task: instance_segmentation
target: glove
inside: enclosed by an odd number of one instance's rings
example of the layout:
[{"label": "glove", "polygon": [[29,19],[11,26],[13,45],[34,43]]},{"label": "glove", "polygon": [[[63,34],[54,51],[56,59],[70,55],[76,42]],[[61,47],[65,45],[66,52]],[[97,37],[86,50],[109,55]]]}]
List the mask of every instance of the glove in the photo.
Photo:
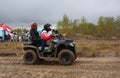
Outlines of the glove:
[{"label": "glove", "polygon": [[59,32],[57,30],[53,29],[52,31],[56,33]]},{"label": "glove", "polygon": [[52,29],[53,32],[57,31],[53,29]]}]

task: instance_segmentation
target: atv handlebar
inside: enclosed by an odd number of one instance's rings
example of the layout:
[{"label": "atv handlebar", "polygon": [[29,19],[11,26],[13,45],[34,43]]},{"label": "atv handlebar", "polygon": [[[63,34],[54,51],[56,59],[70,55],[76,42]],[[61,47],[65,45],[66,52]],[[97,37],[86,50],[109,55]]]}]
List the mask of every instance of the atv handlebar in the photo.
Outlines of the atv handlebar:
[{"label": "atv handlebar", "polygon": [[55,33],[53,36],[58,38],[59,39],[64,39],[62,35],[62,34],[59,33],[58,30],[53,30],[55,29],[51,30]]},{"label": "atv handlebar", "polygon": [[53,30],[55,29],[51,30],[57,34],[59,33],[58,30]]}]

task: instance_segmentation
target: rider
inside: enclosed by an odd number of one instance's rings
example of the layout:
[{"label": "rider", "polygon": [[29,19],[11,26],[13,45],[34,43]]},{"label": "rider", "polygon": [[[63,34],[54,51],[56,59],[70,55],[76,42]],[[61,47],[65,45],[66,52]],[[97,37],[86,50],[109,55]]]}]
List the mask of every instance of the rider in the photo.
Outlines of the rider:
[{"label": "rider", "polygon": [[[42,39],[41,46],[41,52],[44,53],[45,51],[44,52],[45,46],[49,41],[50,43],[50,39],[51,41],[54,37],[53,35],[52,37],[52,32],[50,27],[52,26],[52,25],[48,23],[44,25],[44,29],[42,31],[41,35]],[[51,45],[49,45],[49,51],[51,49]]]},{"label": "rider", "polygon": [[32,42],[32,44],[38,47],[40,46],[41,42],[41,37],[40,37],[38,32],[37,31],[37,23],[33,22],[29,25],[31,26],[30,33],[30,39]]}]

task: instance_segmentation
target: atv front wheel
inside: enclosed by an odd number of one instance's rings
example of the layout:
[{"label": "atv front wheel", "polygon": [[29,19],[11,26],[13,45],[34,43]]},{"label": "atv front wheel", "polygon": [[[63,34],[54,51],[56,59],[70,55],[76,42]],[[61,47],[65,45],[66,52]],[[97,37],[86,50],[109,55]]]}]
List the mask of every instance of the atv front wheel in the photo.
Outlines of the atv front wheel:
[{"label": "atv front wheel", "polygon": [[38,59],[36,54],[37,53],[32,50],[27,50],[24,55],[24,62],[27,64],[35,64],[36,63]]},{"label": "atv front wheel", "polygon": [[64,49],[63,51],[62,49],[58,55],[58,59],[60,64],[65,65],[71,65],[73,62],[75,58],[74,53],[70,50]]}]

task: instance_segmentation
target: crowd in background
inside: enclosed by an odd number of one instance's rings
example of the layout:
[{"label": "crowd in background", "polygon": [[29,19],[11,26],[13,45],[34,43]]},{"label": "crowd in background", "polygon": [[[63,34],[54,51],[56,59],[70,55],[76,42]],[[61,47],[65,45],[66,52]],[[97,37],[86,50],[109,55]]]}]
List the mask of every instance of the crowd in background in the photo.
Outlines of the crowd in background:
[{"label": "crowd in background", "polygon": [[28,41],[29,40],[28,36],[29,35],[25,33],[21,34],[17,34],[13,32],[11,33],[12,32],[3,31],[5,32],[4,37],[4,38],[3,40],[1,35],[0,38],[1,43],[2,42],[7,41],[13,42],[20,41]]}]

